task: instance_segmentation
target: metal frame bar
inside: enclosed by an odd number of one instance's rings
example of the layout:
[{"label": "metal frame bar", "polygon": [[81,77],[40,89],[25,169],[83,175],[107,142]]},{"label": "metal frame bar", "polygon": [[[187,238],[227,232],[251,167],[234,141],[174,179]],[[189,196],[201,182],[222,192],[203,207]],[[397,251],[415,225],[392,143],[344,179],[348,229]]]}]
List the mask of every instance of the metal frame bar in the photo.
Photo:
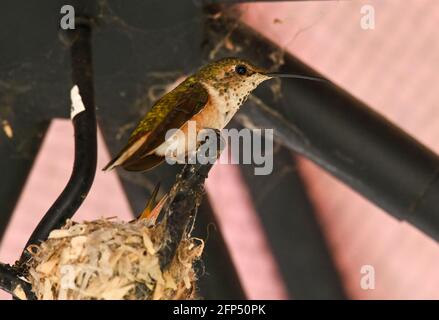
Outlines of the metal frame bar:
[{"label": "metal frame bar", "polygon": [[[30,119],[25,119],[19,117],[12,125],[15,132],[13,140],[9,140],[6,136],[0,138],[0,153],[2,156],[0,159],[0,166],[2,174],[2,180],[8,183],[2,183],[0,190],[0,199],[4,199],[0,208],[0,242],[7,226],[33,165],[48,127],[49,121],[36,122]],[[17,148],[18,145],[24,146],[21,148]]]},{"label": "metal frame bar", "polygon": [[[347,299],[340,276],[333,260],[324,235],[317,219],[316,213],[308,196],[295,160],[291,151],[275,142],[274,149],[274,170],[269,176],[254,176],[254,167],[249,165],[241,165],[240,169],[252,199],[252,203],[255,208],[263,228],[273,256],[279,269],[281,277],[290,297],[294,299]],[[240,128],[239,124],[232,126]],[[251,104],[248,108],[254,107]],[[324,289],[321,283],[325,284]]]},{"label": "metal frame bar", "polygon": [[194,227],[193,235],[202,239],[206,239],[206,243],[203,254],[203,259],[199,262],[197,266],[199,277],[197,284],[199,288],[200,296],[206,299],[221,299],[242,300],[247,299],[238,274],[220,229],[219,229],[217,220],[211,206],[209,198],[205,196],[199,208],[196,223]]}]

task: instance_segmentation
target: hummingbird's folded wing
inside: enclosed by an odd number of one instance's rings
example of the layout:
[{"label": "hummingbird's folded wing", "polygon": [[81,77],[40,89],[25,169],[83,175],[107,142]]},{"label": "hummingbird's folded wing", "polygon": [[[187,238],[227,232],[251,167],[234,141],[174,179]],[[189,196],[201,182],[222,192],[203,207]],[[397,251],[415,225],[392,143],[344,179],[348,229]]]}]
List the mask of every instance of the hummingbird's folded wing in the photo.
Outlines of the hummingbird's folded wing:
[{"label": "hummingbird's folded wing", "polygon": [[[147,159],[149,154],[164,142],[168,130],[180,128],[203,108],[208,103],[208,93],[201,83],[197,81],[194,77],[189,77],[173,90],[158,100],[134,131],[129,140],[128,145],[102,170],[108,170],[118,165],[121,165],[128,170],[137,171],[141,171],[149,169],[152,165],[148,163],[152,159]],[[155,155],[150,155],[154,158],[152,162],[156,164],[160,159]]]},{"label": "hummingbird's folded wing", "polygon": [[198,82],[194,82],[189,85],[185,85],[182,83],[183,88],[177,88],[170,92],[157,102],[157,104],[161,104],[170,105],[169,110],[165,115],[150,132],[142,148],[143,150],[142,154],[147,154],[155,149],[165,141],[166,134],[168,130],[180,128],[195,115],[207,104],[208,98],[208,91]]}]

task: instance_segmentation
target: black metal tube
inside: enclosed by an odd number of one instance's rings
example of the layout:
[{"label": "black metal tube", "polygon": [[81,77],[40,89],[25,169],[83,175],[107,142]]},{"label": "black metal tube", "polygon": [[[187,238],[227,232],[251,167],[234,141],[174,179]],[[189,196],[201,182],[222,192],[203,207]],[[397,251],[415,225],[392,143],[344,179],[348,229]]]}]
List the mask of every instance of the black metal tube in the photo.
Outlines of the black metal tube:
[{"label": "black metal tube", "polygon": [[97,149],[94,95],[92,72],[91,31],[90,26],[84,23],[76,25],[76,29],[70,31],[72,42],[71,46],[72,76],[73,84],[78,86],[83,103],[85,107],[85,111],[77,114],[72,120],[74,128],[75,140],[75,157],[71,176],[64,190],[51,207],[40,222],[32,234],[26,246],[36,243],[47,238],[51,230],[60,227],[65,223],[66,219],[71,218],[82,203],[87,195],[92,185],[95,175],[97,160]]},{"label": "black metal tube", "polygon": [[[290,142],[285,134],[282,143],[310,159],[396,218],[408,221],[435,239],[439,241],[439,157],[433,152],[385,118],[339,87],[334,84],[310,81],[290,80],[282,80],[282,98],[279,102],[283,111],[270,109],[267,113],[276,121],[264,125],[277,129],[276,125],[281,125],[278,131],[292,133]],[[232,42],[241,44],[243,54],[253,61],[267,66],[273,63],[268,58],[271,53],[281,50],[258,34],[242,25],[233,33]],[[286,54],[285,62],[280,71],[290,73],[322,77],[313,70],[292,56]],[[260,119],[250,118],[256,125]]]},{"label": "black metal tube", "polygon": [[10,266],[2,263],[0,263],[0,288],[5,291],[13,295],[14,298],[18,299],[23,298],[17,296],[16,290],[20,287],[28,300],[34,300],[35,296],[32,291],[30,283],[27,282],[21,279],[18,274],[17,271]]}]

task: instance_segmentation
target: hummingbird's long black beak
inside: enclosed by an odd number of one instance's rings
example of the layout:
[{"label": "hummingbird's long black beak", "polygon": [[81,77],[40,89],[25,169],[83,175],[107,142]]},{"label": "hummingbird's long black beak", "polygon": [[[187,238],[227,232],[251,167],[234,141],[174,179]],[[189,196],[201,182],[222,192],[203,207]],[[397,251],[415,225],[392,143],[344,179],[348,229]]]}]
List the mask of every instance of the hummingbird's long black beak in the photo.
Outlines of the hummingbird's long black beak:
[{"label": "hummingbird's long black beak", "polygon": [[288,78],[302,79],[307,80],[324,82],[328,82],[327,81],[326,79],[310,76],[301,75],[295,74],[290,74],[275,72],[268,72],[270,73],[265,73],[263,74],[269,77]]}]

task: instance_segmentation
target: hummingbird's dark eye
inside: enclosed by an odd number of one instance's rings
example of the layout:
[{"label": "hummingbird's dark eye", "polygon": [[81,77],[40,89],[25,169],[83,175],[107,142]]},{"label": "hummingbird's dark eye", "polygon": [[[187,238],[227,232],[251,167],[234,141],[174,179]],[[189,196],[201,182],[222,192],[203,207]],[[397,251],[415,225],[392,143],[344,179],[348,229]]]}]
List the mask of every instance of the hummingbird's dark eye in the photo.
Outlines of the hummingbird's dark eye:
[{"label": "hummingbird's dark eye", "polygon": [[246,66],[242,65],[237,65],[235,68],[235,72],[240,75],[245,75],[247,73],[247,69]]}]

